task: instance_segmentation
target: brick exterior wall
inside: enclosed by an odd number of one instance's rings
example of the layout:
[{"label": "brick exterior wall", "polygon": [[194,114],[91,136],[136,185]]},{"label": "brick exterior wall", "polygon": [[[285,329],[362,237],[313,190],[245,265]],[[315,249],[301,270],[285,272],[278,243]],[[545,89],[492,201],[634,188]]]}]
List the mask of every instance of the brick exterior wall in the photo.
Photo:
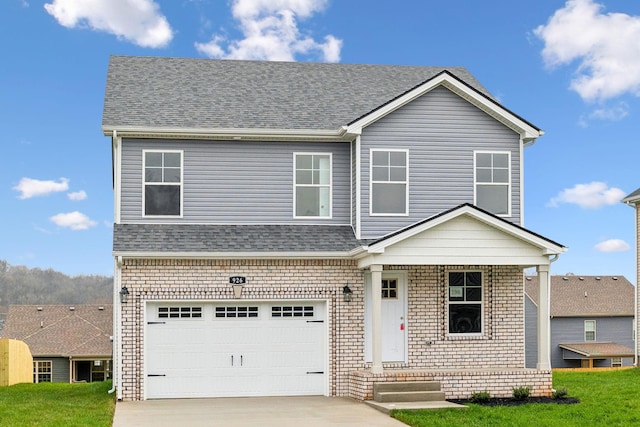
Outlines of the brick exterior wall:
[{"label": "brick exterior wall", "polygon": [[[386,364],[384,374],[374,375],[365,369],[370,365],[364,362],[364,274],[353,260],[167,260],[125,259],[122,266],[121,284],[130,290],[129,302],[122,304],[122,398],[127,401],[144,399],[144,309],[146,301],[171,300],[225,301],[233,299],[233,291],[229,281],[229,276],[245,276],[248,283],[244,286],[242,300],[260,300],[315,299],[327,301],[329,317],[327,323],[329,338],[329,393],[333,396],[349,396],[359,399],[370,398],[375,381],[423,379],[428,378],[441,381],[448,398],[468,397],[471,392],[488,390],[493,396],[510,395],[512,387],[527,385],[532,387],[532,395],[548,395],[551,390],[551,372],[524,370],[524,328],[523,273],[517,266],[384,266],[384,270],[405,270],[407,274],[408,308],[407,323],[408,345],[408,363]],[[447,335],[447,273],[450,269],[483,271],[483,335],[475,337],[453,337]],[[353,291],[352,302],[343,302],[342,289],[346,283]]]}]

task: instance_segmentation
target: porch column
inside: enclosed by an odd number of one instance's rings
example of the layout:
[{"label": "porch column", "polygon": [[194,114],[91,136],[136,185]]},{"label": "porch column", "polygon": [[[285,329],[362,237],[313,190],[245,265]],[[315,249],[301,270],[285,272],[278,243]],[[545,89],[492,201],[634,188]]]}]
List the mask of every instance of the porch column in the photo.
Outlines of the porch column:
[{"label": "porch column", "polygon": [[382,265],[370,265],[372,288],[372,360],[371,373],[383,373],[382,358],[382,300],[381,296],[382,282]]},{"label": "porch column", "polygon": [[539,281],[539,286],[538,322],[538,358],[537,369],[542,370],[551,370],[550,355],[550,273],[550,265],[538,265],[537,270]]}]

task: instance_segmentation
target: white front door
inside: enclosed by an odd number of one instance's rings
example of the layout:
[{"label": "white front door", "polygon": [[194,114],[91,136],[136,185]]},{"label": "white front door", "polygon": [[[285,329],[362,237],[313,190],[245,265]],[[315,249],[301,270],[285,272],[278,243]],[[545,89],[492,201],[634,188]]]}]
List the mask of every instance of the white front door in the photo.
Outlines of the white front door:
[{"label": "white front door", "polygon": [[[402,271],[394,272],[385,270],[382,274],[382,288],[381,292],[382,302],[382,362],[406,362],[407,333],[406,304],[406,273]],[[372,342],[371,338],[372,330],[371,325],[372,313],[371,302],[372,290],[371,277],[368,273],[365,278],[365,319],[366,323],[365,332],[366,361],[372,361]]]}]

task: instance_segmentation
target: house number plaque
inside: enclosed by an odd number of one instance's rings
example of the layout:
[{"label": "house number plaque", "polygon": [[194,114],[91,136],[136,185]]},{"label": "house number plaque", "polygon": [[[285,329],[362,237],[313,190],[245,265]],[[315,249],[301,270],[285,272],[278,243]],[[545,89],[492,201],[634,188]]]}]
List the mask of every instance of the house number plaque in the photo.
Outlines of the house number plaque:
[{"label": "house number plaque", "polygon": [[231,284],[242,285],[247,283],[246,278],[247,277],[241,276],[233,276],[229,278],[229,283]]}]

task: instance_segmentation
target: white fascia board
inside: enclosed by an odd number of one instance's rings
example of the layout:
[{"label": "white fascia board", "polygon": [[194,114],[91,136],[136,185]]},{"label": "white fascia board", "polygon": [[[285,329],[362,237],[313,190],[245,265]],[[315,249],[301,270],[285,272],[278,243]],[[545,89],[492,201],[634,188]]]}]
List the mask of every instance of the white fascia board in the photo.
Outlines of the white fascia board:
[{"label": "white fascia board", "polygon": [[337,252],[330,251],[318,252],[142,252],[114,251],[112,255],[130,259],[133,258],[168,259],[350,259],[366,250],[363,248],[358,248],[351,251]]},{"label": "white fascia board", "polygon": [[528,142],[534,140],[543,134],[543,132],[526,122],[498,104],[454,78],[449,74],[445,72],[437,76],[378,109],[372,113],[358,120],[347,127],[347,133],[352,134],[360,134],[362,129],[413,100],[439,86],[443,86],[455,93],[490,115],[522,136],[523,141]]},{"label": "white fascia board", "polygon": [[384,253],[385,248],[413,236],[463,215],[468,215],[507,234],[511,235],[525,242],[542,249],[544,255],[554,255],[566,252],[567,248],[559,245],[554,244],[536,235],[518,227],[511,225],[468,206],[464,206],[446,214],[428,221],[419,226],[413,227],[410,226],[405,232],[401,232],[383,241],[368,247],[368,253],[373,254],[379,254]]},{"label": "white fascia board", "polygon": [[338,142],[351,141],[355,136],[347,132],[347,127],[343,126],[335,130],[281,129],[253,129],[231,128],[167,128],[116,126],[103,126],[102,129],[105,136],[110,136],[115,129],[119,136],[132,138],[141,137],[149,137],[165,139],[173,138],[178,139],[232,140],[271,140],[275,141],[290,140],[328,141]]}]

